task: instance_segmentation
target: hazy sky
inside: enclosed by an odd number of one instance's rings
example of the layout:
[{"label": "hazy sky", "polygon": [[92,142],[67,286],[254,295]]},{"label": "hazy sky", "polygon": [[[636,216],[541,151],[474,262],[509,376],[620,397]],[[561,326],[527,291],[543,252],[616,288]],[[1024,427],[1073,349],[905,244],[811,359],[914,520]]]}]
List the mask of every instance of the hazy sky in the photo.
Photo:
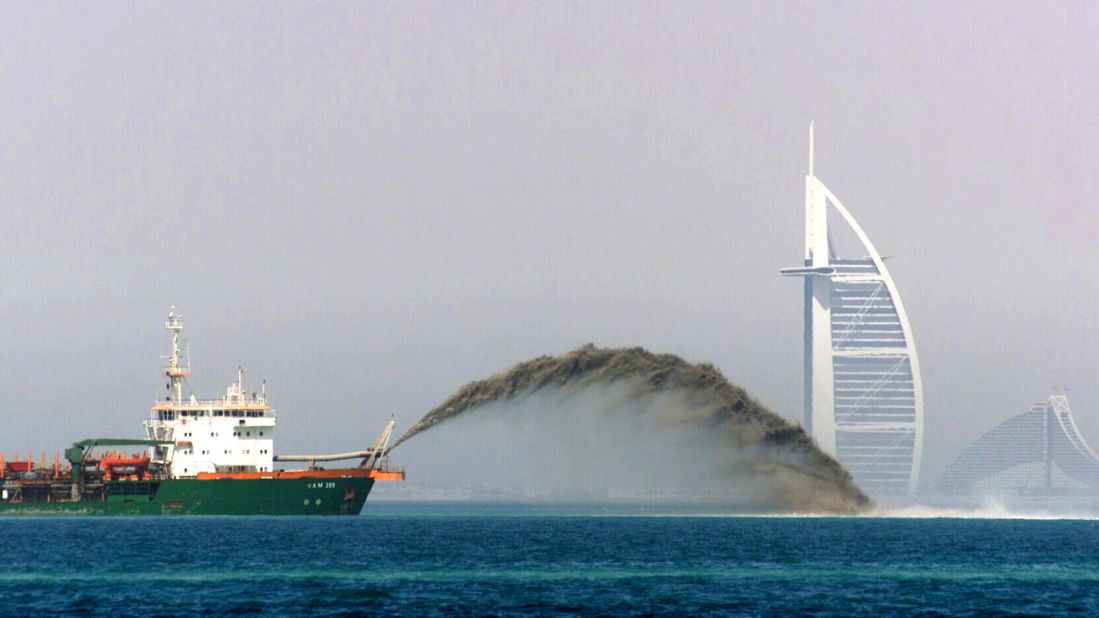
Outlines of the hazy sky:
[{"label": "hazy sky", "polygon": [[713,363],[776,411],[798,421],[802,413],[802,286],[777,272],[801,259],[807,125],[817,121],[817,174],[851,210],[889,262],[912,321],[924,373],[926,408],[925,474],[933,477],[980,433],[1066,383],[1082,432],[1099,444],[1096,175],[1099,159],[1099,10],[1092,4],[888,3],[368,3],[288,5],[268,3],[159,4],[4,4],[0,17],[0,450],[53,450],[85,436],[141,435],[140,422],[164,387],[160,368],[169,340],[162,321],[173,303],[185,316],[194,370],[191,383],[202,396],[223,392],[241,362],[254,385],[264,376],[280,415],[279,452],[365,447],[392,414],[403,429],[463,383],[540,353],[560,353],[581,344],[639,345]]}]

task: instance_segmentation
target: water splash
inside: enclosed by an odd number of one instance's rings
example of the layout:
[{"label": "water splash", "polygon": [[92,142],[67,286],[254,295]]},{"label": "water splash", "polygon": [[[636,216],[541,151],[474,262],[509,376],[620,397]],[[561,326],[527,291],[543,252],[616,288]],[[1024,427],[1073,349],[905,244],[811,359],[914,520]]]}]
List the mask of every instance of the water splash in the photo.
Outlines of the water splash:
[{"label": "water splash", "polygon": [[983,519],[1008,520],[1099,520],[1099,512],[1082,504],[1053,506],[1030,503],[1009,505],[994,497],[986,497],[978,502],[961,505],[955,504],[917,503],[900,506],[879,506],[869,514],[876,517],[904,519]]}]

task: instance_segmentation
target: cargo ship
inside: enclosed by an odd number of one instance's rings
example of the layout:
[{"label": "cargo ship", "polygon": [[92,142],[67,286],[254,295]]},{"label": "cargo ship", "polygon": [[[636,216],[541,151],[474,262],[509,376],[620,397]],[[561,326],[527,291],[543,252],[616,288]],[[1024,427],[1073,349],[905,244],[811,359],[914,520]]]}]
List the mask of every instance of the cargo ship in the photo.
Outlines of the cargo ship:
[{"label": "cargo ship", "polygon": [[[389,421],[373,445],[362,451],[313,455],[274,455],[276,411],[268,404],[265,381],[258,393],[245,389],[243,369],[238,369],[236,382],[228,387],[223,398],[197,399],[187,383],[191,365],[182,340],[183,318],[172,308],[165,323],[173,345],[164,370],[167,395],[152,406],[142,438],[94,438],[78,441],[48,461],[44,452],[37,461],[31,454],[16,455],[8,461],[0,451],[0,514],[172,515],[359,515],[375,482],[404,480],[404,470],[388,465],[387,450],[395,423]],[[325,468],[331,462],[358,461],[346,467]],[[306,464],[299,469],[283,469],[285,463]]]}]

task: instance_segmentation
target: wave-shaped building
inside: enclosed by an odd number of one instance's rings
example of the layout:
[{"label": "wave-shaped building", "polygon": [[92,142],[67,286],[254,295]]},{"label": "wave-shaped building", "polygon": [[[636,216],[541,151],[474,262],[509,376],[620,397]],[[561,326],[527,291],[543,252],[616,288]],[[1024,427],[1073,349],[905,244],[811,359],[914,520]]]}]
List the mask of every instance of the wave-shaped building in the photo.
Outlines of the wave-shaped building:
[{"label": "wave-shaped building", "polygon": [[[810,126],[810,163],[806,180],[804,265],[781,270],[782,275],[804,277],[805,361],[805,427],[823,449],[837,458],[852,474],[859,486],[873,495],[906,494],[916,491],[923,435],[923,396],[918,357],[909,322],[896,286],[882,258],[852,214],[814,174],[812,130]],[[858,239],[863,257],[837,257],[829,228],[829,213],[834,211]]]},{"label": "wave-shaped building", "polygon": [[1029,410],[1006,420],[984,434],[952,462],[939,481],[938,489],[946,493],[962,493],[986,490],[1009,490],[1026,492],[1099,487],[1099,458],[1079,433],[1066,395],[1052,395],[1046,401],[1038,402]]}]

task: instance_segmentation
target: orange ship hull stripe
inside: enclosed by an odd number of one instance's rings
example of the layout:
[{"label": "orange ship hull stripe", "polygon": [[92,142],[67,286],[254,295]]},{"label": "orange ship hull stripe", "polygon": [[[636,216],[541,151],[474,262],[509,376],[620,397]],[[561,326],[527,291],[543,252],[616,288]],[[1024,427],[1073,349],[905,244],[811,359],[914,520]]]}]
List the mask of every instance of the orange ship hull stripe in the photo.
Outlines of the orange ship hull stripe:
[{"label": "orange ship hull stripe", "polygon": [[384,482],[389,481],[404,481],[405,476],[403,471],[393,471],[371,470],[369,476],[375,480]]}]

